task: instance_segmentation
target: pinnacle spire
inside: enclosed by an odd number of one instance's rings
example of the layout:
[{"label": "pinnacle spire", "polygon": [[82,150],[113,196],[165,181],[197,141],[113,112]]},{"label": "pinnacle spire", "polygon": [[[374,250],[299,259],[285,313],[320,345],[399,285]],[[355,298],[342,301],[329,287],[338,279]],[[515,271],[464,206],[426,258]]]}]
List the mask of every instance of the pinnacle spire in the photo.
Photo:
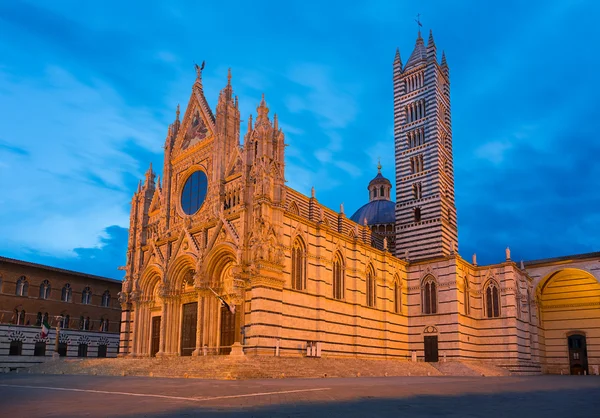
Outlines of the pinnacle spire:
[{"label": "pinnacle spire", "polygon": [[227,80],[228,78],[227,86],[231,86],[231,68],[229,68],[228,71]]},{"label": "pinnacle spire", "polygon": [[260,122],[265,120],[268,121],[268,115],[269,109],[266,104],[264,93],[263,92],[262,97],[260,104],[257,108],[257,116],[256,120],[257,124]]},{"label": "pinnacle spire", "polygon": [[427,47],[427,56],[430,60],[431,58],[436,59],[437,53],[437,51],[432,31],[431,29],[430,32]]},{"label": "pinnacle spire", "polygon": [[398,49],[397,47],[396,52],[394,59],[393,66],[395,71],[401,72],[403,64],[401,58],[399,48]]},{"label": "pinnacle spire", "polygon": [[424,42],[419,29],[418,35],[413,52],[411,54],[404,68],[404,72],[409,68],[420,64],[421,62],[426,61],[427,57],[427,50],[424,44]]},{"label": "pinnacle spire", "polygon": [[180,118],[180,106],[181,105],[177,104],[176,113],[176,121],[179,122]]},{"label": "pinnacle spire", "polygon": [[442,51],[441,66],[446,67],[447,67],[447,63],[445,53],[445,51]]}]

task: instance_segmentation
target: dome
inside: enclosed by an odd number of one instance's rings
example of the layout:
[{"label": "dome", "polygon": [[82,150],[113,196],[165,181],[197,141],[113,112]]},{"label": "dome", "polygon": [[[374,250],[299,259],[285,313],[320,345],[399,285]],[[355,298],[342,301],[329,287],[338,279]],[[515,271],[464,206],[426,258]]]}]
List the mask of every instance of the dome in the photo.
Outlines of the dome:
[{"label": "dome", "polygon": [[395,223],[395,202],[388,200],[372,200],[357,210],[350,218],[353,221],[361,225],[363,225],[365,217],[367,221],[367,225],[384,224],[391,224]]}]

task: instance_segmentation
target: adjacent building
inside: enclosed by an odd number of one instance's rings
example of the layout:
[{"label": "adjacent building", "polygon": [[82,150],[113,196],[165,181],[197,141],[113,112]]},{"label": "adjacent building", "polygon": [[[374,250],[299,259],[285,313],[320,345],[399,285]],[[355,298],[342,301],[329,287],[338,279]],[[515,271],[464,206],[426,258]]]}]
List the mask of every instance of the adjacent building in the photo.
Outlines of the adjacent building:
[{"label": "adjacent building", "polygon": [[[59,351],[61,356],[99,357],[116,356],[118,350],[120,307],[117,296],[121,288],[122,281],[52,267],[4,257],[0,257],[0,367],[5,364],[17,362],[21,364],[41,359],[17,359],[11,356],[25,356],[44,357],[51,356],[55,349],[56,326],[60,328]],[[41,324],[46,321],[51,327],[50,334],[44,337],[41,333]]]}]

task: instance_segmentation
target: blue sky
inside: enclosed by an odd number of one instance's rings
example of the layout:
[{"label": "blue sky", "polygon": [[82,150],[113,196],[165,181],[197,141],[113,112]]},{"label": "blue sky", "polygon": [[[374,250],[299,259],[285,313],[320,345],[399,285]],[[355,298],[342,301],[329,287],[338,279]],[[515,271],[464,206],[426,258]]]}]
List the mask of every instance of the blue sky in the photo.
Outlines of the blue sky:
[{"label": "blue sky", "polygon": [[377,157],[381,157],[384,174],[393,179],[392,61],[397,46],[405,63],[414,47],[417,32],[414,17],[420,12],[425,34],[432,28],[439,51],[445,50],[450,68],[456,190],[459,225],[459,251],[468,261],[476,251],[479,263],[502,262],[505,247],[510,245],[514,259],[533,259],[600,250],[600,141],[599,83],[596,74],[600,65],[597,25],[600,5],[592,1],[482,1],[254,2],[153,1],[129,2],[104,1],[0,2],[0,255],[121,279],[122,273],[115,268],[125,263],[130,198],[149,163],[162,168],[162,147],[177,104],[186,105],[195,76],[193,64],[205,60],[204,82],[206,96],[214,109],[219,90],[226,84],[227,67],[232,67],[232,85],[239,98],[243,121],[254,112],[263,91],[271,111],[278,114],[289,145],[286,150],[288,184],[306,194],[314,184],[319,201],[336,210],[343,201],[348,216],[368,200],[366,185],[376,173]]}]

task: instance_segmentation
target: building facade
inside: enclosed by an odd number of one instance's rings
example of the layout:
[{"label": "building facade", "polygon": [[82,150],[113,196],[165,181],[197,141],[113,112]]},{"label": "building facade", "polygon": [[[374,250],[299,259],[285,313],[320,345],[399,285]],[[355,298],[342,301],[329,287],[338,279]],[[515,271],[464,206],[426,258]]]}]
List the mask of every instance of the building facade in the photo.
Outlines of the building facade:
[{"label": "building facade", "polygon": [[[426,46],[419,32],[414,50],[404,66],[398,51],[393,63],[396,176],[396,204],[390,200],[391,182],[379,172],[369,186],[369,203],[348,219],[342,207],[337,212],[321,205],[314,191],[307,197],[285,185],[284,137],[276,115],[271,116],[263,95],[255,120],[250,117],[242,146],[238,105],[229,73],[214,114],[204,96],[200,67],[185,113],[180,121],[179,107],[167,133],[162,180],[150,168],[132,200],[126,275],[119,298],[122,307],[121,354],[131,356],[170,356],[238,352],[241,346],[245,354],[305,355],[307,347],[316,342],[321,356],[355,356],[436,361],[440,358],[489,361],[517,370],[584,373],[600,365],[600,254],[516,264],[508,251],[504,263],[482,266],[464,260],[458,253],[457,218],[454,197],[449,67],[443,54],[440,63],[432,34]],[[573,292],[562,293],[564,286],[573,286]]]},{"label": "building facade", "polygon": [[[51,356],[55,348],[56,326],[60,328],[59,342],[61,355],[70,356],[117,356],[120,322],[120,305],[117,297],[122,285],[120,281],[8,258],[0,256],[0,365],[15,360],[10,356]],[[46,321],[52,328],[49,335],[45,337],[41,336],[41,324]],[[26,362],[20,358],[19,363]]]}]

